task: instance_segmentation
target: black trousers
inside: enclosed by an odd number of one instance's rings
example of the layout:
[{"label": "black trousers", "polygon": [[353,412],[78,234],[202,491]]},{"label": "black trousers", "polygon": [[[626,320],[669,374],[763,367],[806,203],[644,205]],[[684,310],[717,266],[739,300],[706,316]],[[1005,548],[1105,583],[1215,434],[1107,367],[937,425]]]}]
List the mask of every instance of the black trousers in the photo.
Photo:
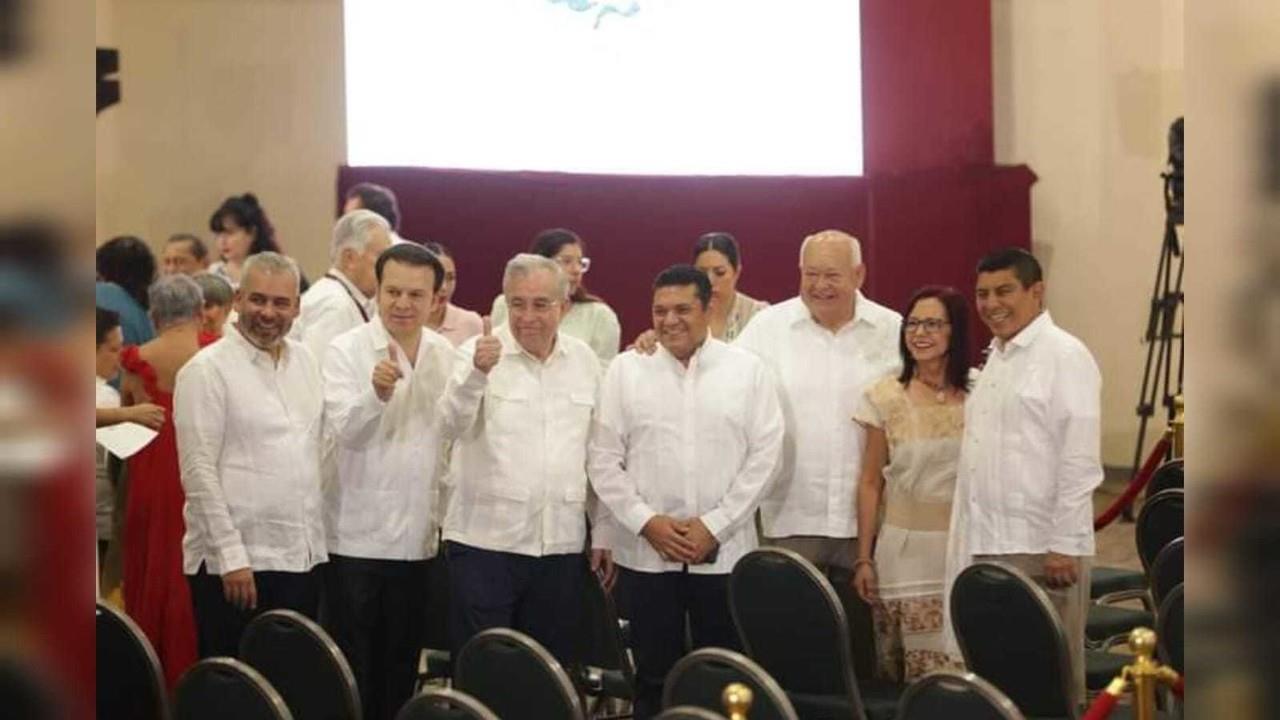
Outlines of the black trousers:
[{"label": "black trousers", "polygon": [[187,576],[192,598],[196,624],[199,655],[203,658],[218,656],[239,657],[239,641],[248,622],[259,613],[275,609],[292,609],[314,620],[317,616],[320,589],[319,567],[303,572],[257,571],[253,573],[258,600],[257,609],[243,611],[230,604],[225,598],[221,577],[208,573],[203,563],[196,574]]},{"label": "black trousers", "polygon": [[[654,573],[641,572],[619,567],[618,593],[624,597],[631,624],[631,641],[637,664],[637,693],[634,708],[636,720],[645,720],[660,712],[663,683],[672,666],[690,650],[710,646],[740,650],[740,643],[731,617],[728,600],[728,574],[692,574],[687,571]],[[688,629],[692,647],[686,647],[686,621]]]},{"label": "black trousers", "polygon": [[450,611],[452,650],[455,660],[460,649],[473,636],[483,630],[495,627],[513,628],[527,634],[543,645],[564,665],[572,662],[576,640],[577,613],[566,612],[566,608],[580,608],[587,560],[581,552],[538,557],[486,550],[451,541],[446,544],[450,578]]},{"label": "black trousers", "polygon": [[423,647],[428,591],[427,561],[404,561],[358,558],[331,554],[325,573],[325,625],[350,664],[359,689],[365,720],[393,720],[397,712],[412,697],[419,651]]}]

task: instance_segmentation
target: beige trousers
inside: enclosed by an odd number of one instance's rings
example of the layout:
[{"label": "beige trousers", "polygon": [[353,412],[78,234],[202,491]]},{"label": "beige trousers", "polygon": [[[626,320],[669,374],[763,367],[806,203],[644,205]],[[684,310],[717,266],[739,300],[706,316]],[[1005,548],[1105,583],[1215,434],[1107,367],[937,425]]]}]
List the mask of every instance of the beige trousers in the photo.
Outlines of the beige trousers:
[{"label": "beige trousers", "polygon": [[1078,581],[1068,588],[1051,588],[1045,582],[1044,563],[1046,554],[1008,554],[1004,555],[977,555],[972,559],[976,562],[1000,562],[1013,566],[1029,576],[1046,592],[1061,620],[1066,640],[1072,678],[1072,701],[1079,707],[1086,699],[1085,680],[1085,627],[1090,598],[1090,587],[1089,580],[1092,557],[1079,557]]}]

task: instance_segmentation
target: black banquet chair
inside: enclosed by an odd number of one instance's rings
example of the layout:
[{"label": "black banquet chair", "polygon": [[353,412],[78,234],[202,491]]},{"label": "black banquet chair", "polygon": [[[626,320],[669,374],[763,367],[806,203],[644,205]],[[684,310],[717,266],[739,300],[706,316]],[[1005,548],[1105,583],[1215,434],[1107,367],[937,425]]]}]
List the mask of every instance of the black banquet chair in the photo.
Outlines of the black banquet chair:
[{"label": "black banquet chair", "polygon": [[1184,673],[1184,586],[1180,584],[1171,590],[1159,608],[1156,627],[1158,650],[1161,659],[1180,674]]},{"label": "black banquet chair", "polygon": [[432,688],[424,691],[407,702],[397,714],[395,720],[499,720],[498,716],[481,702],[468,694],[455,689]]},{"label": "black banquet chair", "polygon": [[1183,583],[1185,558],[1184,551],[1185,539],[1180,537],[1167,544],[1156,556],[1150,570],[1150,582],[1152,597],[1158,609],[1173,588]]},{"label": "black banquet chair", "polygon": [[261,613],[247,625],[240,642],[240,659],[262,674],[280,694],[296,720],[361,720],[361,705],[353,674],[349,665],[334,641],[319,625],[297,612],[284,608]]},{"label": "black banquet chair", "polygon": [[216,657],[199,661],[182,675],[174,692],[174,720],[293,720],[293,716],[281,696],[261,674],[246,664],[234,658]]},{"label": "black banquet chair", "polygon": [[902,688],[886,687],[860,689],[855,679],[851,639],[844,610],[829,580],[803,557],[786,549],[770,547],[753,550],[738,561],[730,575],[729,600],[733,619],[746,654],[764,668],[783,688],[801,718],[838,716],[855,720],[893,718]]},{"label": "black banquet chair", "polygon": [[106,604],[96,603],[96,717],[100,720],[162,720],[168,717],[168,706],[161,666],[152,646],[138,626],[122,612]]},{"label": "black banquet chair", "polygon": [[1019,570],[1004,563],[984,563],[971,564],[955,579],[949,601],[953,628],[968,669],[1000,689],[1025,715],[1035,717],[1076,718],[1079,710],[1072,702],[1072,686],[1069,655],[1062,626],[1046,593]]},{"label": "black banquet chair", "polygon": [[748,715],[753,720],[797,720],[797,713],[782,687],[764,669],[741,653],[721,648],[708,647],[695,650],[679,660],[668,674],[664,685],[662,702],[664,709],[679,706],[694,706],[715,712],[724,711],[723,696],[725,688],[732,683],[742,683],[751,690],[753,696]]},{"label": "black banquet chair", "polygon": [[724,715],[701,707],[684,705],[667,708],[655,716],[656,720],[727,720]]},{"label": "black banquet chair", "polygon": [[1184,490],[1175,488],[1162,491],[1147,500],[1139,512],[1135,525],[1135,535],[1138,552],[1144,571],[1149,571],[1158,553],[1173,540],[1184,535]]},{"label": "black banquet chair", "polygon": [[1153,474],[1146,488],[1145,495],[1148,499],[1167,489],[1182,489],[1184,485],[1184,461],[1181,457],[1168,461],[1159,466]]},{"label": "black banquet chair", "polygon": [[493,628],[479,633],[463,646],[454,662],[453,674],[454,686],[476,698],[504,720],[582,720],[584,714],[582,702],[568,675],[556,659],[541,645],[522,633],[507,628]]},{"label": "black banquet chair", "polygon": [[1004,693],[987,681],[970,672],[937,671],[924,676],[908,687],[900,702],[897,720],[933,720],[939,718],[950,720],[1024,720],[1024,716]]},{"label": "black banquet chair", "polygon": [[635,670],[633,660],[628,650],[627,623],[619,619],[613,600],[593,575],[584,568],[584,573],[589,573],[583,583],[582,607],[578,627],[579,652],[572,671],[580,686],[597,704],[612,699],[632,701],[635,696]]}]

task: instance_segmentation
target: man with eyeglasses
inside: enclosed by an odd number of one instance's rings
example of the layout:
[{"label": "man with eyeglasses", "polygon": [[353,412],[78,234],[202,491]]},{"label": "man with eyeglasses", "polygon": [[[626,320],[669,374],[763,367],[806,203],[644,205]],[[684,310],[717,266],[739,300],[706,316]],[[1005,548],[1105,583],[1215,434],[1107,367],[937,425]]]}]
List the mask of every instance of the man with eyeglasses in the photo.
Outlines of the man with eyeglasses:
[{"label": "man with eyeglasses", "polygon": [[[564,662],[571,660],[577,614],[569,610],[580,604],[588,563],[583,551],[587,541],[588,480],[586,472],[586,447],[600,383],[601,365],[589,345],[558,330],[569,290],[566,275],[554,260],[534,254],[519,254],[507,264],[502,287],[509,311],[508,322],[494,329],[486,317],[482,334],[460,346],[458,368],[446,386],[442,416],[447,440],[454,440],[443,534],[450,571],[452,644],[455,654],[474,634],[491,627],[510,627],[529,634]],[[614,572],[609,551],[592,550],[589,564],[606,586],[612,583]]]},{"label": "man with eyeglasses", "polygon": [[1055,325],[1044,305],[1043,273],[1039,262],[1027,251],[1011,247],[985,256],[977,266],[976,304],[979,314],[994,335],[986,362],[968,397],[948,551],[947,576],[950,581],[971,561],[996,560],[1016,566],[1044,587],[1063,621],[1072,668],[1076,704],[1085,701],[1084,636],[1089,594],[1089,564],[1095,551],[1092,494],[1103,478],[1100,456],[1100,373],[1090,351],[1076,338]]},{"label": "man with eyeglasses", "polygon": [[[866,298],[860,290],[867,274],[857,238],[837,230],[826,230],[805,238],[800,251],[800,295],[758,312],[735,342],[759,355],[777,376],[786,424],[786,448],[779,476],[761,503],[760,516],[764,543],[794,550],[829,576],[848,609],[852,632],[860,638],[872,637],[869,607],[849,589],[857,550],[856,488],[865,442],[865,430],[852,420],[858,399],[872,382],[900,370],[898,339],[901,315]],[[869,674],[874,661],[869,642],[859,642],[859,673]]]}]

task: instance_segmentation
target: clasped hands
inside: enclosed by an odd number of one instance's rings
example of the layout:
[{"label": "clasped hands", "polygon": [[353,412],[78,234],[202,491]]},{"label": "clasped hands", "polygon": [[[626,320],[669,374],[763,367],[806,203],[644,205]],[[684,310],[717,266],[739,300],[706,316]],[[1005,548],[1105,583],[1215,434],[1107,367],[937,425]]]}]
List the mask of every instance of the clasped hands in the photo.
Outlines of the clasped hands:
[{"label": "clasped hands", "polygon": [[655,515],[647,521],[641,530],[641,534],[665,561],[694,565],[706,562],[710,554],[717,548],[719,543],[699,518],[680,519],[665,515]]}]

